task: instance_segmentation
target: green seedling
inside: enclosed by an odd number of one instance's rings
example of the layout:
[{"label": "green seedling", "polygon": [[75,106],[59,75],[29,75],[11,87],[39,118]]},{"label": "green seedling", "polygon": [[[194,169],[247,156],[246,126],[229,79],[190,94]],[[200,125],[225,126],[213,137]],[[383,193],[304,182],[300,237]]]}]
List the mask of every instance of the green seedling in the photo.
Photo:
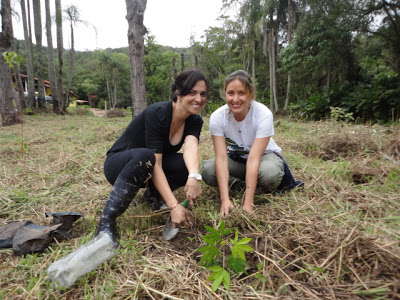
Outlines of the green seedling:
[{"label": "green seedling", "polygon": [[[226,228],[225,221],[222,221],[218,228],[214,228],[209,226],[204,226],[209,233],[203,236],[202,238],[207,245],[203,246],[196,251],[204,254],[198,263],[208,268],[212,272],[207,280],[212,281],[213,279],[212,291],[215,292],[222,283],[227,291],[230,289],[230,273],[237,274],[243,273],[247,274],[246,268],[249,267],[245,255],[248,252],[252,252],[253,248],[247,244],[253,239],[247,238],[239,239],[239,233],[236,228],[234,238],[229,238],[234,229],[235,228]],[[227,247],[230,253],[230,254],[224,257],[224,251]],[[227,269],[221,267],[221,264],[227,266]]]}]

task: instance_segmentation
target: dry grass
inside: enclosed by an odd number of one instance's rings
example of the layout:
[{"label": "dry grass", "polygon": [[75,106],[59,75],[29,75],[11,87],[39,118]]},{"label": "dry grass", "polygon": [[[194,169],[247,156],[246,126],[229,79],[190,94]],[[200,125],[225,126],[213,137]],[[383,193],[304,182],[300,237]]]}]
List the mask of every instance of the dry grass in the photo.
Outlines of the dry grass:
[{"label": "dry grass", "polygon": [[[66,241],[56,241],[45,252],[18,257],[9,249],[0,250],[1,273],[0,280],[0,299],[301,299],[400,299],[400,214],[399,127],[386,128],[375,126],[339,126],[333,122],[299,123],[286,119],[277,120],[275,141],[284,149],[283,154],[289,163],[296,178],[305,181],[305,188],[279,196],[263,194],[256,196],[257,209],[253,216],[243,215],[240,209],[235,210],[226,222],[229,227],[238,227],[241,237],[253,237],[251,246],[256,250],[247,257],[250,265],[248,275],[232,276],[230,292],[221,288],[212,295],[207,270],[197,265],[200,257],[196,251],[202,244],[201,236],[205,233],[204,225],[215,226],[218,222],[219,203],[217,190],[204,185],[202,197],[191,210],[194,226],[189,229],[182,229],[175,239],[167,241],[162,240],[161,232],[168,215],[151,213],[139,195],[125,214],[119,218],[122,248],[116,256],[97,269],[82,277],[67,291],[58,291],[51,284],[45,272],[50,264],[92,238],[105,201],[111,189],[102,172],[104,154],[129,122],[129,117],[110,119],[81,114],[64,116],[46,115],[30,115],[23,126],[23,142],[27,144],[26,152],[21,152],[21,128],[17,126],[2,128],[0,134],[0,226],[12,220],[30,220],[38,224],[49,224],[44,211],[74,211],[84,214],[85,219],[77,222],[69,233],[74,237]],[[201,155],[204,160],[214,156],[206,120],[201,142]],[[261,273],[268,279],[264,282],[256,278],[260,261],[263,265]],[[233,193],[236,204],[239,208],[244,193]],[[182,199],[182,190],[177,193]]]}]

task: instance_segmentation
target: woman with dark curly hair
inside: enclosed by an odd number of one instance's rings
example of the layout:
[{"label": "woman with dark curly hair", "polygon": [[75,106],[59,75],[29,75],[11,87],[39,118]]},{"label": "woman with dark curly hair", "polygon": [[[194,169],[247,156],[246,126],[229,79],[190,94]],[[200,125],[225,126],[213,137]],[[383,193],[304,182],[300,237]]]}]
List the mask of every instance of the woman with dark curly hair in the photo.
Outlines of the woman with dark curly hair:
[{"label": "woman with dark curly hair", "polygon": [[[116,218],[125,212],[140,188],[148,187],[145,196],[154,210],[170,208],[172,221],[175,226],[186,226],[191,223],[186,209],[178,202],[172,191],[184,185],[185,194],[191,204],[201,193],[199,167],[199,138],[203,122],[199,113],[206,103],[209,84],[204,74],[196,70],[187,70],[178,75],[171,89],[171,101],[155,103],[149,106],[134,118],[123,133],[108,151],[104,166],[105,177],[113,186],[100,220],[96,234],[105,232],[109,234],[117,247]],[[178,152],[184,144],[183,154]]]}]

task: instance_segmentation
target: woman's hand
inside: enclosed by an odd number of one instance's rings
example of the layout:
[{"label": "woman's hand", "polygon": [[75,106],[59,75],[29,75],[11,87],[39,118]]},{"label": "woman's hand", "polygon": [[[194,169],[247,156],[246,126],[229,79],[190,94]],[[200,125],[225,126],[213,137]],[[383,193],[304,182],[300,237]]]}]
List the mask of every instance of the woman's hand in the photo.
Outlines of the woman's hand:
[{"label": "woman's hand", "polygon": [[180,204],[179,204],[171,210],[171,219],[174,227],[190,227],[192,224],[187,210]]},{"label": "woman's hand", "polygon": [[188,178],[187,182],[184,189],[185,195],[185,196],[189,201],[190,205],[194,205],[194,203],[193,201],[197,199],[200,195],[202,192],[200,181],[194,178]]},{"label": "woman's hand", "polygon": [[227,217],[229,214],[232,209],[233,211],[234,206],[230,200],[229,201],[223,202],[221,203],[220,214],[221,217]]},{"label": "woman's hand", "polygon": [[250,214],[253,213],[254,209],[254,205],[252,204],[250,204],[244,203],[243,207],[243,211],[244,210],[248,213]]}]

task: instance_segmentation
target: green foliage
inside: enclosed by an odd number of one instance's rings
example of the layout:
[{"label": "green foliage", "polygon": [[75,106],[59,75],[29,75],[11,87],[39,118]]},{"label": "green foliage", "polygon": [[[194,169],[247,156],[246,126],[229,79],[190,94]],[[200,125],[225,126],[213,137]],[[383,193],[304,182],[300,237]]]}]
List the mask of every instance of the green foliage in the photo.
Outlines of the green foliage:
[{"label": "green foliage", "polygon": [[21,136],[18,140],[18,144],[20,145],[20,152],[25,152],[28,148],[28,144],[27,144],[25,139],[22,137]]},{"label": "green foliage", "polygon": [[259,279],[262,283],[265,283],[267,279],[265,275],[262,274],[263,263],[261,261],[257,266],[258,272],[254,274],[255,278]]},{"label": "green foliage", "polygon": [[6,52],[8,51],[6,51],[2,53],[2,55],[5,60],[8,65],[9,63],[9,67],[13,69],[14,68],[14,64],[20,64],[22,60],[22,57],[16,53],[12,51]]},{"label": "green foliage", "polygon": [[[268,52],[265,39],[271,28],[278,28],[277,63],[277,96],[281,108],[286,95],[288,72],[291,72],[290,108],[293,114],[302,118],[317,120],[331,117],[330,107],[342,108],[358,122],[367,121],[383,123],[398,120],[400,115],[400,81],[399,77],[400,63],[399,39],[395,29],[399,27],[399,20],[393,17],[399,8],[395,5],[383,6],[367,1],[319,1],[295,2],[294,12],[297,22],[293,31],[293,39],[288,44],[288,1],[235,0],[222,2],[225,9],[236,6],[237,16],[220,15],[220,26],[209,27],[198,42],[191,36],[190,48],[172,48],[156,44],[156,37],[149,34],[145,35],[144,64],[147,104],[169,100],[174,71],[174,59],[177,73],[181,71],[181,54],[184,59],[184,69],[197,68],[205,72],[210,83],[208,102],[202,113],[209,114],[222,105],[224,78],[236,69],[243,69],[252,74],[254,65],[254,80],[257,90],[257,100],[266,99],[265,104],[269,106],[270,78]],[[126,48],[95,50],[76,53],[75,75],[72,84],[72,89],[80,99],[87,99],[88,91],[120,107],[131,106],[130,76],[128,55],[130,51]],[[22,60],[26,56],[23,44],[20,40],[19,53]],[[21,72],[26,74],[26,63],[21,63]],[[8,52],[6,60],[13,61],[12,52]],[[70,55],[65,56],[65,65],[69,65]],[[67,67],[64,74],[66,80],[69,71]],[[43,75],[48,78],[47,67]],[[43,55],[48,56],[46,47]],[[74,22],[82,22],[78,17]],[[35,68],[38,62],[34,60]]]},{"label": "green foliage", "polygon": [[144,68],[145,75],[146,93],[147,101],[148,105],[156,102],[167,101],[170,99],[170,87],[173,81],[173,59],[179,62],[179,57],[178,53],[170,51],[164,51],[161,45],[156,44],[154,40],[154,36],[147,36],[145,47]]},{"label": "green foliage", "polygon": [[344,121],[345,123],[349,123],[347,122],[354,120],[353,115],[353,113],[350,113],[346,112],[346,110],[340,107],[332,107],[332,106],[330,107],[331,113],[331,118],[336,121]]},{"label": "green foliage", "polygon": [[[229,290],[230,286],[230,272],[234,274],[247,273],[246,269],[249,265],[246,260],[245,253],[254,251],[252,247],[247,244],[253,239],[251,238],[247,238],[239,239],[239,233],[237,228],[233,239],[229,238],[234,229],[235,228],[227,228],[224,219],[217,229],[209,226],[204,226],[209,233],[203,236],[202,238],[207,245],[197,249],[197,252],[201,252],[203,255],[199,262],[199,264],[207,267],[213,273],[206,279],[210,281],[214,280],[212,287],[212,291],[215,292],[222,282],[226,290]],[[224,258],[224,250],[228,248],[231,253]],[[221,260],[223,264],[227,263],[227,270],[220,266]]]},{"label": "green foliage", "polygon": [[[362,83],[355,84],[348,82],[339,85],[334,85],[330,88],[324,88],[322,92],[311,94],[307,100],[300,100],[295,103],[290,104],[289,110],[299,117],[312,120],[316,120],[333,117],[337,119],[348,121],[356,119],[363,121],[388,122],[400,115],[400,79],[399,75],[393,72],[383,72],[376,75],[370,84]],[[341,110],[332,114],[329,107],[335,107],[336,110]]]},{"label": "green foliage", "polygon": [[227,291],[229,291],[230,287],[230,276],[228,272],[223,268],[219,266],[214,266],[209,268],[212,272],[212,274],[206,279],[209,281],[215,280],[214,281],[212,285],[212,292],[215,292],[222,282],[224,286]]}]

